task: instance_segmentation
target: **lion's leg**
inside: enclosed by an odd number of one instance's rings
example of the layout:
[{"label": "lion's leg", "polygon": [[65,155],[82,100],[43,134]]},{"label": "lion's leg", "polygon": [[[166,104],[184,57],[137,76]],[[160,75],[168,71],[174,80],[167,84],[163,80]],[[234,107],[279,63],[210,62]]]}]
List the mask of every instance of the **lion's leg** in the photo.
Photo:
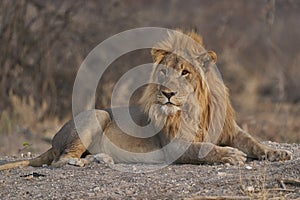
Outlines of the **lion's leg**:
[{"label": "lion's leg", "polygon": [[215,145],[211,143],[203,143],[200,142],[196,143],[192,143],[185,152],[176,162],[177,163],[193,163],[197,164],[202,163],[228,163],[234,165],[243,164],[246,160],[246,154],[242,152],[235,148],[229,147],[222,147]]},{"label": "lion's leg", "polygon": [[270,161],[289,160],[291,159],[291,153],[287,152],[288,151],[282,150],[274,149],[262,144],[257,140],[249,134],[240,128],[238,126],[237,134],[235,138],[233,140],[231,145],[230,146],[237,148],[242,151],[246,153],[248,157],[254,158],[257,159],[262,160],[266,159]]},{"label": "lion's leg", "polygon": [[55,167],[58,167],[68,163],[71,158],[79,159],[87,152],[97,154],[95,153],[100,153],[101,148],[99,145],[101,142],[103,131],[110,122],[110,116],[106,111],[102,110],[90,110],[81,113],[75,117],[75,119],[67,123],[56,135],[53,139],[52,144],[54,148],[59,150],[60,153],[58,157],[53,161],[51,165]]},{"label": "lion's leg", "polygon": [[75,158],[80,159],[83,154],[87,151],[87,149],[81,141],[79,137],[78,138],[78,139],[71,142],[73,143],[69,143],[65,150],[62,153],[58,158],[51,163],[51,165],[55,167],[59,167],[68,163],[71,158]]}]

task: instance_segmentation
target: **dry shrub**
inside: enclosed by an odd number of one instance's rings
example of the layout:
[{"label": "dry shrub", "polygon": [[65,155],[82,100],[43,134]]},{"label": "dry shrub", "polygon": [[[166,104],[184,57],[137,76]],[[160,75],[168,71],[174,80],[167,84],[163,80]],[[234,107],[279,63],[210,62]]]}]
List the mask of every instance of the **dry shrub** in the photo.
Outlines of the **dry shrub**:
[{"label": "dry shrub", "polygon": [[[76,12],[76,6],[79,6],[77,2],[68,5],[64,2],[58,2],[51,4],[49,2],[30,0],[14,0],[10,1],[0,1],[0,42],[1,46],[0,51],[0,96],[1,100],[0,105],[0,110],[5,110],[8,112],[15,112],[13,109],[15,97],[10,95],[12,93],[22,99],[27,98],[30,106],[32,101],[29,99],[34,99],[36,108],[39,107],[43,108],[44,100],[48,105],[47,115],[57,115],[59,110],[62,108],[61,104],[57,103],[59,98],[63,96],[56,90],[60,85],[62,74],[71,73],[64,68],[58,75],[56,69],[62,65],[66,64],[66,57],[68,54],[58,50],[67,43],[71,43],[72,37],[65,34],[73,35],[73,31],[71,31],[70,23],[72,15]],[[73,58],[68,60],[71,67],[76,61],[76,53]],[[74,72],[78,66],[77,63],[73,68]],[[69,33],[64,31],[69,29]]]},{"label": "dry shrub", "polygon": [[1,129],[3,133],[7,133],[7,134],[11,133],[15,131],[19,131],[18,129],[24,130],[35,127],[36,123],[41,120],[48,108],[48,105],[46,101],[42,102],[42,106],[37,107],[34,99],[31,95],[27,98],[24,98],[26,97],[21,98],[16,95],[12,94],[10,94],[10,100],[12,107],[12,112],[5,110],[1,113],[0,120],[0,129]]},{"label": "dry shrub", "polygon": [[[41,108],[41,116],[27,119],[29,124],[20,124],[29,128],[35,119],[42,121],[47,118],[55,116],[62,118],[70,116],[72,89],[77,70],[85,56],[97,45],[110,36],[132,28],[147,26],[155,26],[171,28],[179,27],[188,29],[196,28],[203,37],[208,49],[215,50],[219,57],[218,66],[231,91],[233,104],[237,111],[239,120],[247,125],[250,130],[263,130],[262,126],[268,129],[262,132],[267,135],[266,139],[281,138],[288,138],[283,129],[287,128],[293,133],[287,135],[292,138],[300,138],[294,135],[299,129],[293,119],[299,119],[299,113],[292,111],[299,105],[300,99],[299,85],[300,75],[299,70],[300,30],[298,23],[300,5],[298,1],[275,0],[261,1],[248,1],[232,0],[229,4],[226,0],[213,3],[209,0],[165,1],[154,0],[151,4],[146,0],[113,1],[109,0],[98,1],[92,0],[87,2],[58,0],[52,1],[30,0],[8,0],[0,2],[0,94],[1,126],[5,132],[11,132],[16,123],[26,123],[21,120],[20,113],[25,112],[22,107],[26,107],[31,110],[30,115],[34,115]],[[113,63],[98,88],[96,107],[100,108],[109,106],[111,93],[117,78],[134,66],[148,62],[151,58],[147,55],[137,56],[129,53]],[[273,109],[282,103],[291,106],[290,110],[281,117],[288,119],[283,125],[276,117],[281,112]],[[266,119],[265,123],[252,123],[251,118],[258,119]],[[47,107],[45,112],[43,106],[46,101]],[[11,94],[20,99],[15,101]],[[31,97],[34,101],[34,106],[30,101]]]}]

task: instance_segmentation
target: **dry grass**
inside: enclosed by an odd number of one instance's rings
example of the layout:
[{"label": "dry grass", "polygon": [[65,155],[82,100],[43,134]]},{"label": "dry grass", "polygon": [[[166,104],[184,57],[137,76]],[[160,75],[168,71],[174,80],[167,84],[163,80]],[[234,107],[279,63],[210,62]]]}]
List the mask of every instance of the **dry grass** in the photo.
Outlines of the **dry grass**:
[{"label": "dry grass", "polygon": [[[130,0],[126,3],[122,1],[89,1],[85,3],[55,0],[51,2],[30,0],[0,1],[0,75],[0,134],[4,135],[20,129],[28,129],[45,134],[44,128],[36,129],[37,126],[48,126],[45,121],[65,119],[71,115],[71,102],[72,88],[77,70],[85,56],[97,45],[108,37],[125,30],[138,27],[149,26],[155,26],[171,28],[180,27],[188,29],[196,28],[203,37],[208,49],[214,50],[218,55],[218,66],[223,76],[225,83],[229,86],[232,96],[232,100],[238,114],[238,121],[252,133],[257,135],[264,140],[274,140],[280,142],[300,142],[299,134],[300,106],[300,73],[299,69],[300,57],[300,30],[297,20],[300,16],[300,4],[296,1],[246,1],[232,0],[229,4],[226,0],[213,3],[209,0],[167,1],[154,0],[151,4],[145,0],[137,1]],[[100,85],[96,106],[100,108],[109,107],[111,92],[117,77],[138,64],[143,64],[151,59],[148,53],[134,54],[129,53],[113,63],[103,79],[104,83]],[[54,121],[54,127],[59,123]]]},{"label": "dry grass", "polygon": [[9,134],[18,129],[17,125],[21,126],[23,126],[19,128],[25,129],[29,129],[35,126],[36,123],[40,121],[45,114],[45,113],[48,108],[47,102],[43,102],[42,106],[37,107],[35,101],[32,96],[31,96],[27,98],[21,98],[11,93],[10,97],[10,101],[12,105],[12,112],[5,110],[1,113],[0,120],[0,126],[3,134]]}]

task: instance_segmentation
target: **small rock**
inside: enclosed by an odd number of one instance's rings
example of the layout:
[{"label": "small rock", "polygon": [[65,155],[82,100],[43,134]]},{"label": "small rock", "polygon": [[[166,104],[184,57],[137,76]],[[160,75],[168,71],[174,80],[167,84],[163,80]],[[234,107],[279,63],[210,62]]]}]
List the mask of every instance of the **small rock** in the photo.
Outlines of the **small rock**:
[{"label": "small rock", "polygon": [[132,195],[134,193],[132,191],[127,189],[125,192],[127,195]]},{"label": "small rock", "polygon": [[254,187],[252,186],[247,186],[246,189],[247,192],[252,193],[254,192]]},{"label": "small rock", "polygon": [[66,179],[68,177],[64,175],[62,175],[61,174],[60,179]]},{"label": "small rock", "polygon": [[95,196],[95,194],[90,192],[86,194],[90,197]]},{"label": "small rock", "polygon": [[100,191],[100,187],[97,187],[93,188],[93,191],[95,192]]},{"label": "small rock", "polygon": [[249,170],[253,169],[252,168],[251,166],[247,165],[244,167]]},{"label": "small rock", "polygon": [[218,175],[221,176],[225,176],[228,175],[224,172],[218,172]]}]

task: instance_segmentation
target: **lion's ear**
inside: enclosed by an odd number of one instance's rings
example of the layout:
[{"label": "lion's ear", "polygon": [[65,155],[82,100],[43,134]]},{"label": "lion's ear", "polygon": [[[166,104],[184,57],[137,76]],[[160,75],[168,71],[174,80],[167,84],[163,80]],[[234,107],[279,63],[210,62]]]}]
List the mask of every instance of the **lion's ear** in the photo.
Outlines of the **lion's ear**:
[{"label": "lion's ear", "polygon": [[215,64],[217,61],[217,56],[215,52],[213,51],[208,51],[208,53],[211,57]]},{"label": "lion's ear", "polygon": [[159,63],[167,53],[167,52],[161,49],[152,48],[151,53],[152,57],[154,61],[155,62]]}]

